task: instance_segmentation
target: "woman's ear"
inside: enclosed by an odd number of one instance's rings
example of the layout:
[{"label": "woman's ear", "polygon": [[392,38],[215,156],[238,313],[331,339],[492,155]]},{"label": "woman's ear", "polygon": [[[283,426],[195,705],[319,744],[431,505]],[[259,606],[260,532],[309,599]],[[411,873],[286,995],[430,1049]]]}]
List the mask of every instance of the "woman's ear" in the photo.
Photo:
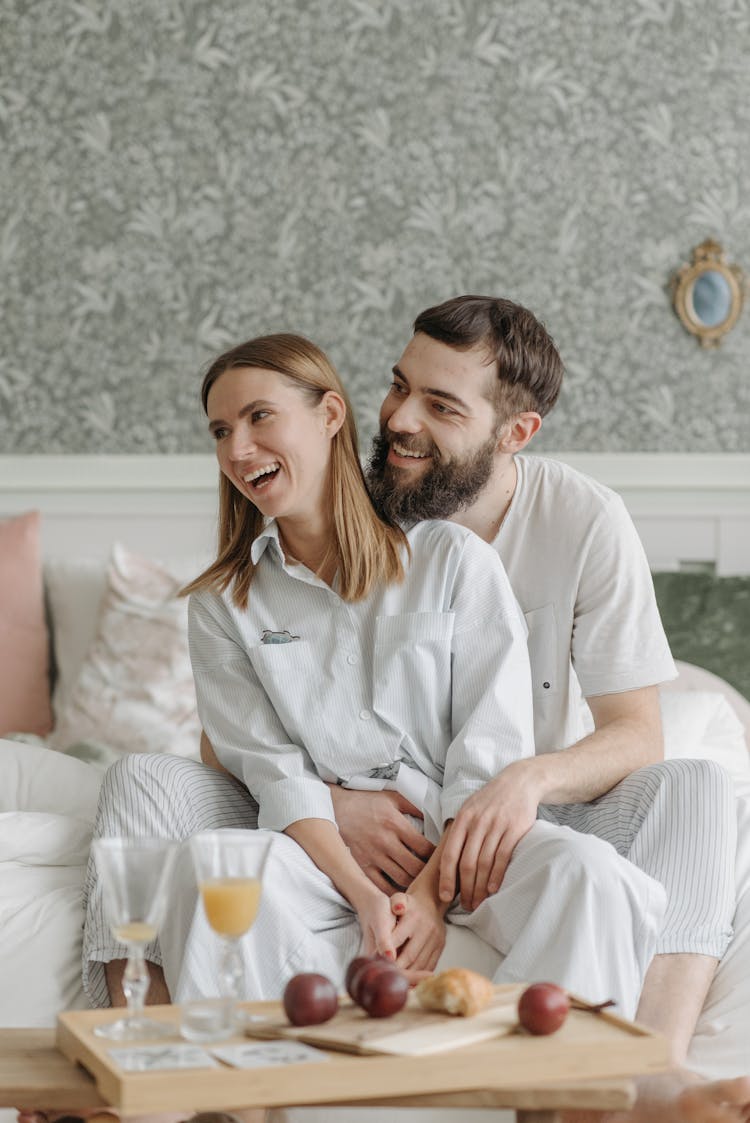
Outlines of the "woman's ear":
[{"label": "woman's ear", "polygon": [[538,413],[529,411],[521,413],[510,419],[502,428],[498,441],[498,450],[507,453],[516,453],[522,451],[541,427],[542,419]]},{"label": "woman's ear", "polygon": [[330,390],[325,393],[321,401],[323,411],[324,423],[327,434],[332,437],[338,432],[344,423],[346,416],[347,408],[343,398],[336,391]]}]

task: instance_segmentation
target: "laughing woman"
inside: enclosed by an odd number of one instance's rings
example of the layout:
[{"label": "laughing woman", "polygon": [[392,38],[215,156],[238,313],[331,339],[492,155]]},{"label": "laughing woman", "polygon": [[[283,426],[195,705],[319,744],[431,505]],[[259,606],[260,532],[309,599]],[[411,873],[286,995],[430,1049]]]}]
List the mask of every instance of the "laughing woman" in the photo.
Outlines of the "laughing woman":
[{"label": "laughing woman", "polygon": [[[355,423],[342,384],[326,356],[309,341],[291,334],[253,339],[215,360],[203,381],[202,396],[221,471],[220,544],[218,560],[190,585],[190,648],[202,722],[221,764],[246,785],[259,804],[259,827],[282,833],[271,851],[280,873],[267,875],[263,913],[278,915],[280,929],[269,939],[259,919],[249,968],[257,998],[275,996],[296,964],[323,966],[337,978],[359,945],[395,958],[407,935],[398,933],[389,897],[367,878],[337,833],[329,785],[397,787],[422,810],[435,843],[468,795],[511,761],[533,754],[532,710],[524,624],[496,554],[469,531],[446,523],[424,523],[406,532],[379,519],[370,501],[359,462]],[[416,905],[402,922],[410,940],[408,967],[432,969],[443,946],[443,922],[436,881],[438,858],[434,856],[410,890]],[[202,955],[187,953],[177,989],[178,997],[200,989]],[[300,917],[311,925],[297,949],[287,948],[289,938],[299,940]],[[274,908],[274,885],[287,881]]]}]

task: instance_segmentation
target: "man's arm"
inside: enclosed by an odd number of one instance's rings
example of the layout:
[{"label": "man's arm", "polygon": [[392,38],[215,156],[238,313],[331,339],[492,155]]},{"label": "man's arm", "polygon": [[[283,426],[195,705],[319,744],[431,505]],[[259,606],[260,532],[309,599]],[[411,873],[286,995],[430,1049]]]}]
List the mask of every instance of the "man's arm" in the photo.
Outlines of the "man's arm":
[{"label": "man's arm", "polygon": [[658,686],[651,686],[635,690],[587,698],[595,723],[594,732],[564,751],[535,757],[530,763],[538,766],[540,771],[540,803],[558,804],[591,801],[610,789],[635,770],[663,759],[663,744]]},{"label": "man's arm", "polygon": [[[455,892],[456,876],[460,878],[462,906],[474,909],[487,895],[498,891],[514,848],[535,822],[538,805],[589,802],[609,790],[635,770],[664,758],[657,686],[587,699],[595,722],[595,731],[567,749],[514,762],[465,801],[457,816],[443,852],[440,877],[441,900],[450,900]],[[485,838],[481,850],[473,843],[473,838]]]},{"label": "man's arm", "polygon": [[390,896],[397,886],[406,889],[419,874],[435,848],[412,824],[407,816],[422,817],[422,813],[400,794],[393,791],[358,791],[331,784],[331,793],[335,816],[339,831],[354,858],[373,883]]}]

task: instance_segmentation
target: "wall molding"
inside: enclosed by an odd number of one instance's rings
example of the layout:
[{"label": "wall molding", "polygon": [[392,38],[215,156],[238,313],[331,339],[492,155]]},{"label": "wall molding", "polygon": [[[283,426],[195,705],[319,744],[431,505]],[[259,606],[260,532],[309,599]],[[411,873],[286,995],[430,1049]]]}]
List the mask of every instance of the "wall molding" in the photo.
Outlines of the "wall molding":
[{"label": "wall molding", "polygon": [[[157,490],[175,492],[214,490],[218,471],[212,454],[173,455],[28,455],[0,456],[0,494],[20,493],[45,489],[51,492],[146,491]],[[717,489],[733,492],[750,492],[750,454],[590,453],[549,451],[543,455],[565,462],[613,488],[649,491],[666,489],[683,492]]]},{"label": "wall molding", "polygon": [[[43,545],[46,553],[106,552],[115,538],[160,557],[180,553],[204,554],[215,539],[218,470],[212,454],[161,456],[54,455],[0,456],[0,517],[35,509],[42,513]],[[711,564],[722,574],[750,572],[750,455],[741,454],[563,453],[548,453],[620,492],[636,524],[653,568]]]}]

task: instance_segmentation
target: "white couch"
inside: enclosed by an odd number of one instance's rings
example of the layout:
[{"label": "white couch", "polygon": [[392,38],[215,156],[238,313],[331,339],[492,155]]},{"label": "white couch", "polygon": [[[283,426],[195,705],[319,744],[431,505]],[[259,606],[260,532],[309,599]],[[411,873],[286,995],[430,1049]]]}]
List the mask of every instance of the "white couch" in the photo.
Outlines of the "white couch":
[{"label": "white couch", "polygon": [[[86,1005],[80,986],[81,892],[102,769],[109,753],[101,745],[77,746],[78,757],[64,753],[52,734],[56,748],[10,740],[0,740],[0,924],[3,938],[0,959],[0,1025],[52,1025],[59,1010]],[[668,755],[706,755],[723,763],[735,775],[740,829],[737,870],[738,902],[735,939],[718,971],[693,1044],[690,1063],[706,1076],[730,1076],[750,1071],[750,863],[750,767],[744,735],[750,740],[750,704],[720,678],[683,664],[680,679],[663,692],[663,711]],[[152,572],[124,554],[113,563],[91,562],[48,564],[46,573],[54,648],[58,666],[54,705],[59,719],[82,680],[90,690],[101,690],[101,674],[107,675],[107,657],[96,650],[102,639],[101,626],[115,612],[107,598],[113,572],[128,570],[133,580],[121,595],[121,609],[157,627],[167,601],[159,584],[155,598],[139,595],[137,583]],[[494,953],[469,934],[453,929],[444,962],[463,962],[490,973],[494,967]],[[131,679],[127,684],[115,682],[111,689],[136,696],[136,719],[145,705],[175,704]],[[110,711],[109,721],[122,717],[126,730],[121,736],[111,724],[96,739],[127,748],[132,713]],[[182,606],[165,608],[171,622],[171,642],[184,645]],[[180,751],[197,754],[197,726],[187,721]],[[154,745],[174,714],[152,714]],[[181,564],[180,580],[195,567]],[[172,651],[178,670],[183,675],[185,666]]]}]

